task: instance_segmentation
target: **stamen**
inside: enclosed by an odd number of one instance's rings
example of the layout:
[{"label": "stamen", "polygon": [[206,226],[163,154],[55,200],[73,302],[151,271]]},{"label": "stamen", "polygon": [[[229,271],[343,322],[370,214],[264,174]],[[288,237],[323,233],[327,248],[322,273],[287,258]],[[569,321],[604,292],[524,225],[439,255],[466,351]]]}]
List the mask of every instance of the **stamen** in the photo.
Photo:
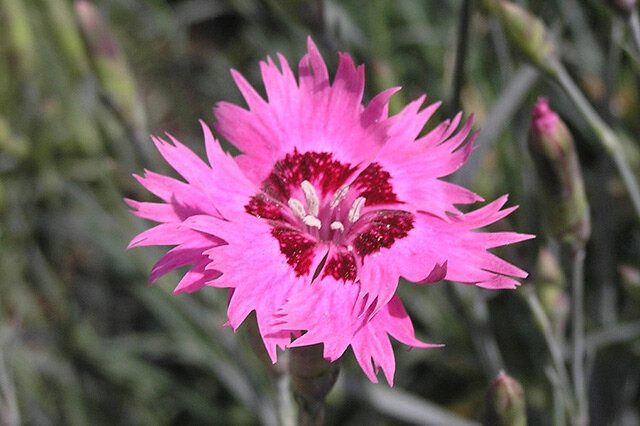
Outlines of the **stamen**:
[{"label": "stamen", "polygon": [[321,229],[322,224],[320,220],[316,217],[311,215],[308,215],[303,218],[303,223],[307,225],[307,226],[316,227],[316,228]]},{"label": "stamen", "polygon": [[359,197],[354,200],[354,202],[351,207],[348,214],[348,220],[353,223],[354,223],[359,219],[362,209],[364,206],[366,199],[363,197]]},{"label": "stamen", "polygon": [[344,225],[339,221],[335,221],[330,224],[330,228],[331,230],[335,230],[344,231]]},{"label": "stamen", "polygon": [[307,208],[311,216],[317,216],[319,212],[319,199],[317,195],[316,191],[313,185],[309,181],[305,180],[301,182],[302,192],[304,192],[307,204]]},{"label": "stamen", "polygon": [[302,205],[302,202],[295,198],[291,198],[288,200],[288,204],[294,215],[299,218],[302,219],[306,216],[306,214],[303,203]]},{"label": "stamen", "polygon": [[346,196],[349,190],[349,186],[347,185],[342,185],[335,193],[331,201],[330,202],[330,208],[333,209],[337,207],[340,203]]}]

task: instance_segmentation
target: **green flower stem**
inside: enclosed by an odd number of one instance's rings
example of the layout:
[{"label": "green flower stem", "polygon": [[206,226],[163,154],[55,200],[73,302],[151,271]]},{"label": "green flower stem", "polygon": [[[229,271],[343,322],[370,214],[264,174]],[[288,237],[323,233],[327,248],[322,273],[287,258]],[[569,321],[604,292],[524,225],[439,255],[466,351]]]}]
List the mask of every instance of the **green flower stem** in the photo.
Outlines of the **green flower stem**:
[{"label": "green flower stem", "polygon": [[289,371],[294,397],[298,405],[298,426],[319,426],[323,424],[325,409],[325,398],[337,380],[339,369],[339,362],[329,362],[323,358],[323,345],[318,345],[289,348]]},{"label": "green flower stem", "polygon": [[587,335],[585,345],[591,348],[598,349],[610,345],[622,343],[626,343],[635,339],[640,338],[640,320],[630,322],[614,324],[602,330]]},{"label": "green flower stem", "polygon": [[574,422],[575,426],[583,426],[588,424],[588,397],[585,376],[585,362],[584,364],[585,352],[584,319],[584,266],[585,254],[584,243],[579,243],[573,248],[572,257],[572,326],[573,342],[572,371],[574,391],[576,395],[577,403],[577,416]]},{"label": "green flower stem", "polygon": [[529,307],[544,338],[551,357],[555,372],[557,376],[565,405],[571,416],[576,412],[577,405],[573,398],[573,393],[568,374],[564,361],[563,349],[553,333],[552,326],[550,321],[532,287],[526,287],[522,289]]},{"label": "green flower stem", "polygon": [[[17,401],[15,388],[11,374],[9,360],[5,360],[3,350],[8,347],[7,342],[8,338],[6,336],[0,335],[0,341],[3,345],[0,349],[0,424],[5,425],[18,425],[21,423],[20,414]],[[0,330],[4,332],[6,330]]]},{"label": "green flower stem", "polygon": [[638,11],[636,7],[634,7],[629,17],[629,25],[631,32],[632,37],[631,37],[637,53],[640,54],[640,19]]},{"label": "green flower stem", "polygon": [[571,100],[585,118],[592,131],[593,131],[606,151],[610,154],[615,164],[619,171],[630,197],[638,218],[640,218],[640,188],[638,185],[637,179],[628,162],[621,142],[615,133],[599,116],[582,93],[559,60],[555,59],[548,61],[548,66],[545,70],[558,82],[565,91]]},{"label": "green flower stem", "polygon": [[[285,372],[281,374],[277,375],[275,381],[277,392],[277,405],[279,413],[281,425],[284,426],[296,426],[295,413],[295,409],[291,395],[290,387],[291,385],[290,375]],[[288,354],[286,353],[280,355],[281,358],[280,362],[286,361],[283,364],[288,364],[288,359],[282,361],[282,358],[287,357]]]},{"label": "green flower stem", "polygon": [[460,97],[464,81],[464,71],[469,41],[469,27],[471,12],[471,0],[464,0],[461,9],[456,52],[453,81],[453,88],[450,106],[451,110],[449,111],[450,115],[454,115],[460,109],[461,101]]},{"label": "green flower stem", "polygon": [[558,388],[554,386],[553,391],[553,411],[554,425],[559,426],[565,426],[566,422],[566,418],[564,410],[564,397],[562,393]]},{"label": "green flower stem", "polygon": [[495,336],[491,331],[488,324],[488,308],[485,300],[481,296],[475,295],[476,299],[471,307],[467,306],[455,286],[451,285],[446,287],[446,293],[449,300],[458,315],[462,317],[468,328],[475,348],[479,358],[485,374],[488,379],[494,378],[502,370],[504,370],[504,361],[498,345]]}]

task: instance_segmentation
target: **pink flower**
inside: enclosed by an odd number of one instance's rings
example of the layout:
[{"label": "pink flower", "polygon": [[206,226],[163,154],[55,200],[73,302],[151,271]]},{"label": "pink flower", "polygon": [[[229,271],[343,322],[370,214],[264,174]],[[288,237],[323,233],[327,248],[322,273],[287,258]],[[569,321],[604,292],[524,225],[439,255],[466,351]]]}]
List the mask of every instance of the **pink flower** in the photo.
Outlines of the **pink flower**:
[{"label": "pink flower", "polygon": [[530,234],[473,232],[508,215],[515,207],[503,209],[507,196],[465,214],[454,206],[483,200],[474,193],[439,179],[459,169],[471,153],[473,137],[465,143],[471,129],[471,119],[456,133],[462,114],[419,137],[421,131],[439,103],[421,109],[425,96],[411,103],[397,115],[388,117],[388,100],[399,88],[385,90],[363,106],[364,68],[355,66],[348,54],[342,54],[336,75],[331,84],[325,63],[310,39],[307,53],[300,62],[298,80],[281,54],[279,68],[270,58],[260,64],[268,100],[264,100],[237,71],[231,72],[250,109],[222,102],[215,108],[216,130],[243,152],[235,158],[225,154],[207,126],[202,123],[209,165],[171,136],[153,139],[161,154],[186,182],[150,172],[136,179],[163,202],[152,203],[127,200],[138,216],[161,223],[137,236],[129,246],[174,245],[157,263],[151,273],[151,281],[178,267],[193,265],[175,289],[175,293],[195,291],[205,286],[229,288],[228,322],[235,330],[253,310],[269,356],[276,362],[276,349],[323,343],[325,359],[337,360],[350,345],[365,373],[374,383],[380,366],[391,385],[396,363],[388,335],[412,347],[433,347],[416,339],[412,323],[396,293],[399,276],[421,285],[447,279],[493,289],[514,288],[527,273],[490,253],[487,249],[529,239]]}]

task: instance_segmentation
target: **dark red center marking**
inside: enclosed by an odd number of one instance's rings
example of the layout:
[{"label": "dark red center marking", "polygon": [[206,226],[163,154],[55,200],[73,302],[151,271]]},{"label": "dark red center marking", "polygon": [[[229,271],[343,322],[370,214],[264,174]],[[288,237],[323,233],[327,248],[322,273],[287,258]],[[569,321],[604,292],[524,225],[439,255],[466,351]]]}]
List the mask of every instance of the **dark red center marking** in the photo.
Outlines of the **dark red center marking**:
[{"label": "dark red center marking", "polygon": [[257,194],[259,195],[252,196],[249,202],[245,207],[246,212],[256,217],[277,221],[283,221],[284,219],[281,208],[273,201],[269,199],[263,194]]},{"label": "dark red center marking", "polygon": [[313,260],[315,250],[317,243],[313,238],[293,229],[280,226],[272,228],[271,234],[278,240],[280,251],[284,254],[287,259],[287,263],[294,268],[297,276],[305,275],[309,273]]},{"label": "dark red center marking", "polygon": [[396,204],[401,203],[397,198],[390,181],[392,176],[377,163],[371,163],[355,180],[352,186],[363,191],[359,194],[366,199],[365,206],[384,204]]},{"label": "dark red center marking", "polygon": [[383,248],[388,248],[392,246],[396,239],[400,239],[406,237],[408,233],[414,226],[414,219],[413,214],[405,211],[397,210],[382,210],[373,213],[375,216],[369,223],[365,231],[358,234],[354,240],[354,244],[355,250],[358,255],[365,256],[376,252]]},{"label": "dark red center marking", "polygon": [[306,180],[312,183],[323,195],[334,192],[349,178],[356,168],[333,159],[332,154],[324,152],[308,152],[301,154],[294,148],[293,153],[287,154],[285,158],[276,162],[270,175],[263,183],[263,191],[272,197],[286,203],[290,197],[291,191],[299,188],[302,181]]},{"label": "dark red center marking", "polygon": [[352,254],[339,252],[332,257],[326,264],[324,270],[323,277],[330,275],[337,280],[350,281],[355,281],[357,274],[357,269],[355,260]]},{"label": "dark red center marking", "polygon": [[[271,173],[262,185],[262,192],[253,196],[245,207],[247,213],[269,221],[273,228],[271,233],[278,242],[281,253],[286,257],[286,261],[294,270],[297,276],[309,275],[318,244],[322,242],[302,229],[297,229],[300,223],[295,222],[287,203],[294,191],[299,191],[303,181],[309,181],[314,185],[321,199],[328,200],[343,185],[347,183],[357,168],[334,159],[331,153],[306,152],[302,154],[295,150],[275,163]],[[390,248],[397,239],[405,238],[414,226],[414,217],[410,212],[400,210],[387,209],[370,211],[359,219],[360,223],[355,229],[363,230],[356,234],[332,241],[352,241],[354,252],[362,258],[383,248]],[[377,163],[372,163],[349,184],[350,190],[365,198],[365,206],[402,204],[393,191],[390,174]],[[331,276],[337,280],[354,281],[357,277],[357,268],[356,257],[340,243],[331,242],[338,249],[326,262],[322,270],[323,276]],[[327,228],[332,220],[346,221],[346,217],[341,218],[321,216],[322,226]]]}]

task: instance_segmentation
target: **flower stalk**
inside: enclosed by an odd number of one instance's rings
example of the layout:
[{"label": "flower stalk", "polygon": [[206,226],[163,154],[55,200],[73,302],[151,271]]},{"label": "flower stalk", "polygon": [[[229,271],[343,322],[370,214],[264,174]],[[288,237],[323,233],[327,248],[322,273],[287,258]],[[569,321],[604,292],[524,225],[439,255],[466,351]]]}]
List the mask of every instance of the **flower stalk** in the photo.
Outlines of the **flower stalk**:
[{"label": "flower stalk", "polygon": [[540,301],[534,291],[530,286],[523,289],[526,301],[542,334],[550,354],[554,372],[557,377],[558,387],[562,395],[561,401],[564,405],[569,414],[573,415],[576,411],[576,404],[573,396],[572,387],[567,369],[564,362],[564,357],[562,345],[558,339],[554,334],[552,325]]},{"label": "flower stalk", "polygon": [[588,423],[588,397],[586,380],[585,375],[585,346],[584,311],[584,268],[585,252],[584,243],[574,245],[572,252],[572,300],[573,304],[572,317],[572,333],[573,337],[572,354],[572,372],[574,391],[576,395],[577,403],[577,415],[574,420],[574,426],[586,426]]},{"label": "flower stalk", "polygon": [[558,260],[554,255],[549,248],[545,247],[540,250],[538,256],[536,270],[535,290],[543,308],[553,325],[555,334],[559,340],[563,337],[566,326],[570,309],[570,301],[566,293],[567,287],[566,279]]},{"label": "flower stalk", "polygon": [[331,362],[323,358],[323,350],[322,345],[314,345],[293,348],[289,348],[289,370],[294,397],[298,405],[298,426],[317,426],[322,425],[325,413],[325,398],[336,382],[339,372],[339,362]]},{"label": "flower stalk", "polygon": [[471,0],[464,0],[461,9],[457,40],[456,54],[453,77],[453,87],[450,112],[454,114],[460,109],[461,98],[461,93],[464,82],[464,72],[469,42],[469,29],[471,13]]},{"label": "flower stalk", "polygon": [[640,54],[640,20],[636,6],[637,0],[606,0],[606,4],[617,14],[628,23],[630,29],[632,42],[636,50],[636,52]]},{"label": "flower stalk", "polygon": [[590,235],[590,214],[579,163],[572,137],[567,127],[554,111],[550,109],[546,98],[542,98],[534,105],[531,128],[530,149],[544,190],[547,217],[553,237],[559,238],[571,248],[572,280],[572,367],[573,389],[577,404],[577,412],[574,418],[574,425],[586,425],[588,412],[588,397],[585,377],[584,302],[584,271],[585,245]]}]

